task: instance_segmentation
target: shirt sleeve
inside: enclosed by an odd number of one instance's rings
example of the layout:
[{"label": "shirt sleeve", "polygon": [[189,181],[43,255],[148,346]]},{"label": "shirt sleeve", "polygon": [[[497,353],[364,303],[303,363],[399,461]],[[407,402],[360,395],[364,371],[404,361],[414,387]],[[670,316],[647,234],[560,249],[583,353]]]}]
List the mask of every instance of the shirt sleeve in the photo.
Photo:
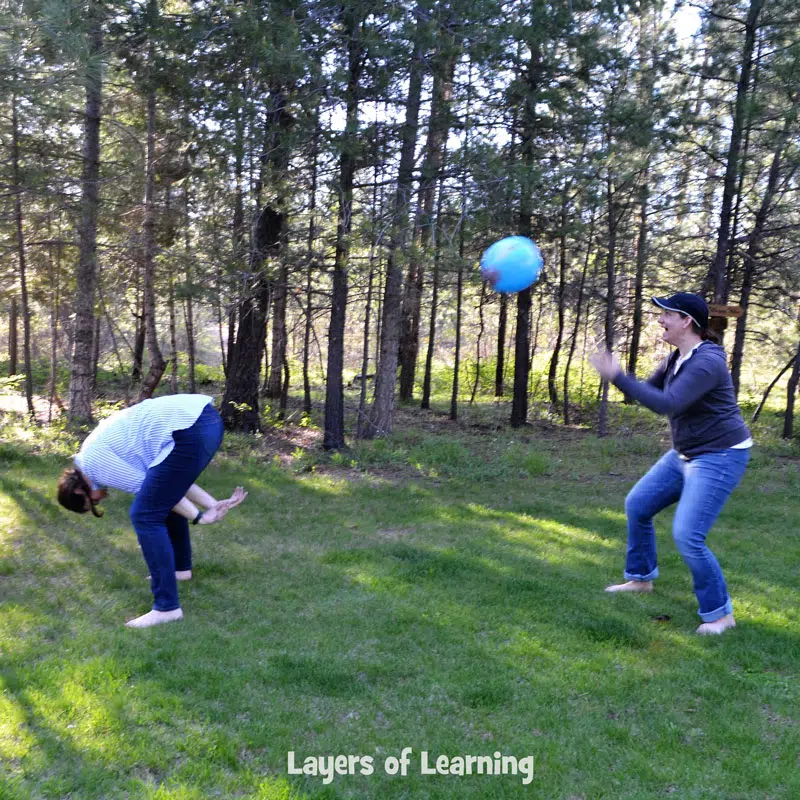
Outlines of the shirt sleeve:
[{"label": "shirt sleeve", "polygon": [[621,372],[613,381],[614,385],[627,395],[656,413],[673,416],[683,413],[718,384],[718,376],[707,360],[695,357],[686,363],[666,390],[647,381],[638,381],[633,377]]},{"label": "shirt sleeve", "polygon": [[112,488],[133,494],[138,492],[145,478],[145,472],[136,468],[119,457],[108,447],[82,454],[82,459],[87,474],[98,486]]},{"label": "shirt sleeve", "polygon": [[645,382],[650,385],[659,389],[663,387],[664,379],[665,378],[669,363],[669,358],[665,358],[658,368],[652,372]]}]

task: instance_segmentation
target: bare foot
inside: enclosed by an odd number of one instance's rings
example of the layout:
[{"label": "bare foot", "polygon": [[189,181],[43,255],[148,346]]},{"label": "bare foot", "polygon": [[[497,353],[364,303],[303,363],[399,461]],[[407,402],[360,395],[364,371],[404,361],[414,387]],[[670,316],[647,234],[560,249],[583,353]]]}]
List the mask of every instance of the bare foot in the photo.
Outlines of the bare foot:
[{"label": "bare foot", "polygon": [[[184,570],[182,571],[175,571],[176,581],[186,581],[192,579],[192,570]],[[151,576],[147,575],[145,579],[150,582]]]},{"label": "bare foot", "polygon": [[714,621],[701,624],[695,631],[701,635],[716,635],[721,634],[727,629],[735,627],[735,620],[733,614],[728,614]]},{"label": "bare foot", "polygon": [[605,591],[611,593],[622,593],[626,592],[635,593],[651,593],[653,590],[653,581],[642,581],[632,580],[625,583],[610,586],[606,587]]},{"label": "bare foot", "polygon": [[146,614],[131,620],[126,623],[126,627],[137,628],[145,628],[169,622],[181,620],[183,616],[182,610],[180,608],[169,611],[163,612],[162,611],[152,610]]}]

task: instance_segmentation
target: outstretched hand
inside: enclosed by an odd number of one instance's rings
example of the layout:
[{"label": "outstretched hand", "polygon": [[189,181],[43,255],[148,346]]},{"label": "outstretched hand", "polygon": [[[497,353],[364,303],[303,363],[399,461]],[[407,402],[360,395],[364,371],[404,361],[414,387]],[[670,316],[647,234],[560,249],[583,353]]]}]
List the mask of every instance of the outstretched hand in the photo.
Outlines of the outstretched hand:
[{"label": "outstretched hand", "polygon": [[234,491],[230,498],[217,502],[212,506],[205,510],[198,524],[211,524],[221,521],[226,515],[230,509],[235,507],[242,503],[249,494],[239,485]]},{"label": "outstretched hand", "polygon": [[621,366],[616,356],[607,350],[599,350],[589,356],[589,362],[597,371],[604,380],[611,381],[621,372]]}]

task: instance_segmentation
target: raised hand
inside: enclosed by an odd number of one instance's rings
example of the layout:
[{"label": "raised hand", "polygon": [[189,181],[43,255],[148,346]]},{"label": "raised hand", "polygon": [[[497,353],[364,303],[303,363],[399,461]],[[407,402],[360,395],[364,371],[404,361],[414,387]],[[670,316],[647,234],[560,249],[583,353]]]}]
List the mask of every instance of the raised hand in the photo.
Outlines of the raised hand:
[{"label": "raised hand", "polygon": [[605,380],[612,380],[621,372],[621,367],[616,356],[607,350],[599,350],[589,356],[589,362]]},{"label": "raised hand", "polygon": [[237,486],[229,499],[220,502],[227,505],[228,510],[238,505],[245,500],[248,494],[241,486]]}]

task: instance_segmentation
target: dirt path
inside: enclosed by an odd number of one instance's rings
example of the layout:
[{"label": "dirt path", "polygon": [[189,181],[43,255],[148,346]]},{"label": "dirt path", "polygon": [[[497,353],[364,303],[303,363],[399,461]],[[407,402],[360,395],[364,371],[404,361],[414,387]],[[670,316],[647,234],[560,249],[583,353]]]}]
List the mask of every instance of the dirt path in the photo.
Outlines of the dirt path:
[{"label": "dirt path", "polygon": [[[61,413],[57,405],[53,404],[51,409],[50,401],[46,397],[35,395],[33,399],[34,408],[36,413],[37,420],[44,423],[59,416]],[[28,411],[26,398],[22,395],[16,395],[6,394],[0,396],[0,413],[5,412],[9,412],[18,413],[22,415],[27,415]]]}]

